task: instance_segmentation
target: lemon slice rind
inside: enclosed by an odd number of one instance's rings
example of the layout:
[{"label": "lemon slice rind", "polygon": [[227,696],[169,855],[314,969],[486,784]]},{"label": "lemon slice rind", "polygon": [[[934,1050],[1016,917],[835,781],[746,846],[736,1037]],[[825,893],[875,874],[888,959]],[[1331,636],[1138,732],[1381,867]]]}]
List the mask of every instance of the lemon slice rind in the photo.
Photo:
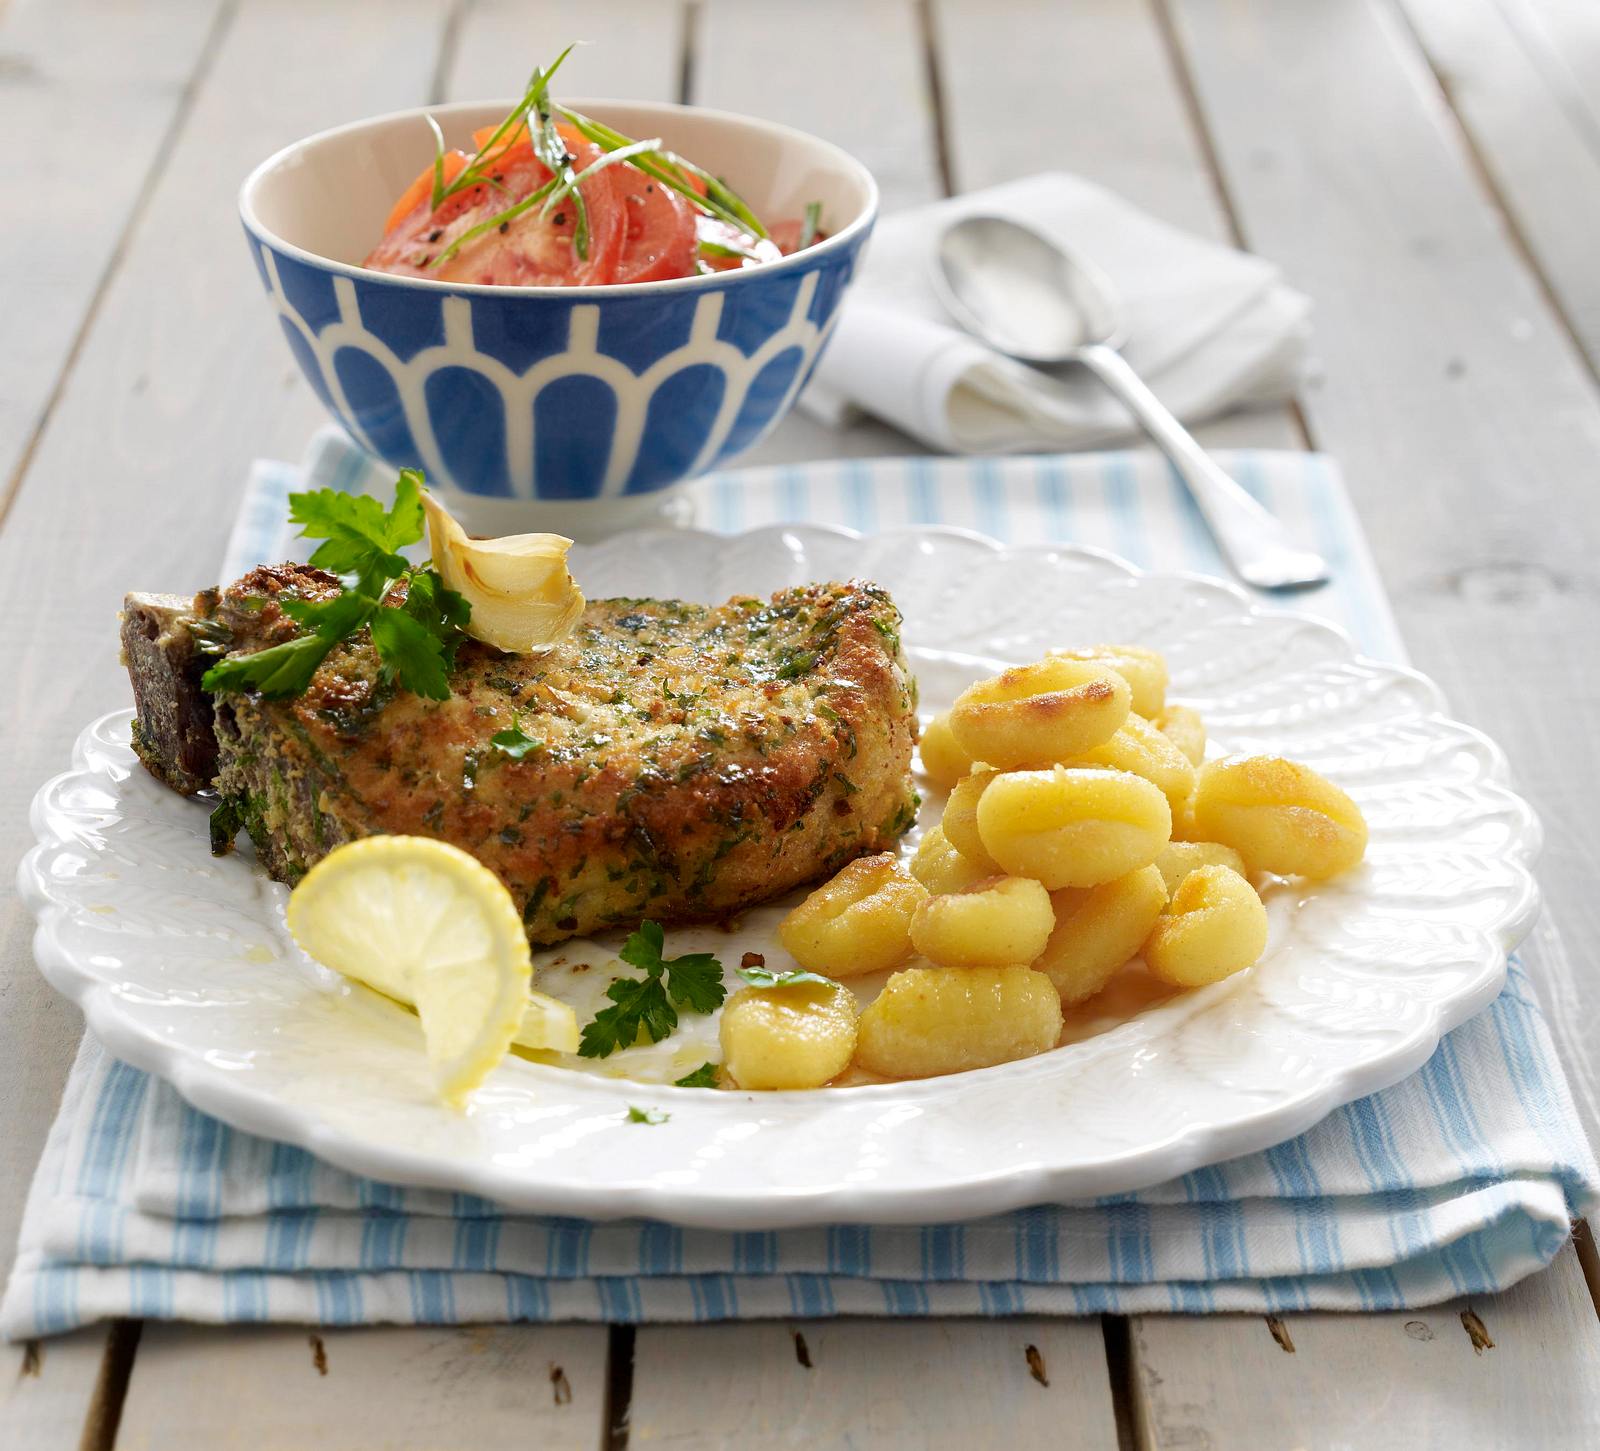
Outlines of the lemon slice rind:
[{"label": "lemon slice rind", "polygon": [[310,870],[290,895],[286,924],[303,951],[327,967],[417,1009],[439,1095],[445,1102],[458,1107],[504,1057],[523,1024],[529,1001],[532,959],[521,919],[504,884],[470,854],[433,838],[383,835],[342,844]]}]

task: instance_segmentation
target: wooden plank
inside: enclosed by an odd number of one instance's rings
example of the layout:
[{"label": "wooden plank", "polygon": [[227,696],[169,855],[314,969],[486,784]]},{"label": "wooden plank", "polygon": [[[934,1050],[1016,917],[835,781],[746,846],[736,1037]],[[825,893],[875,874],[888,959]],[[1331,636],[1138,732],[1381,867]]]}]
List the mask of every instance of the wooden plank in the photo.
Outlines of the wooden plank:
[{"label": "wooden plank", "polygon": [[1134,1324],[1135,1410],[1142,1445],[1152,1448],[1226,1447],[1419,1451],[1470,1446],[1575,1447],[1600,1443],[1600,1342],[1593,1333],[1594,1314],[1570,1245],[1553,1268],[1495,1297],[1457,1300],[1433,1309],[1377,1315],[1293,1314],[1272,1323],[1262,1317],[1147,1317]]},{"label": "wooden plank", "polygon": [[1594,369],[1600,367],[1600,279],[1594,266],[1594,238],[1600,234],[1600,148],[1589,133],[1589,118],[1567,106],[1538,57],[1520,42],[1517,27],[1497,0],[1402,0],[1405,10],[1456,113],[1464,127],[1519,240],[1525,244]]},{"label": "wooden plank", "polygon": [[[872,170],[880,186],[884,214],[943,196],[936,120],[918,9],[912,0],[810,0],[802,6],[753,5],[742,0],[701,0],[694,12],[689,98],[697,104],[764,117],[820,135],[855,155]],[[750,466],[820,459],[926,453],[926,446],[875,420],[861,419],[834,430],[795,412],[738,462]],[[782,56],[782,65],[756,63],[752,57]]]},{"label": "wooden plank", "polygon": [[[0,37],[0,133],[7,137],[8,189],[29,199],[30,215],[47,223],[0,228],[0,315],[6,319],[7,346],[0,353],[0,510],[44,416],[134,212],[162,161],[162,144],[180,111],[220,9],[219,0],[176,0],[164,6],[130,6],[111,0],[64,0],[56,5],[34,1],[7,11]],[[88,184],[81,158],[93,156],[93,182]]]},{"label": "wooden plank", "polygon": [[[1232,242],[1230,218],[1190,118],[1156,17],[1146,4],[1114,0],[1083,0],[1067,7],[1048,0],[1013,0],[1011,25],[997,26],[985,0],[932,0],[931,13],[952,185],[964,193],[1043,171],[1069,171],[1104,186],[1161,219],[1218,243]],[[1279,406],[1219,420],[1195,430],[1212,447],[1301,447],[1304,439],[1290,410]],[[1016,44],[1018,33],[1030,37],[1027,45]]]},{"label": "wooden plank", "polygon": [[137,1330],[127,1321],[114,1326],[93,1326],[50,1341],[0,1345],[0,1445],[36,1451],[66,1451],[70,1448],[110,1446]]},{"label": "wooden plank", "polygon": [[[0,538],[0,597],[14,614],[18,681],[3,710],[14,767],[5,784],[7,856],[20,853],[26,833],[25,800],[39,780],[62,766],[77,727],[126,696],[116,665],[113,619],[121,592],[141,578],[191,588],[212,576],[248,461],[259,453],[295,455],[321,416],[273,326],[238,234],[233,192],[249,167],[277,146],[324,125],[419,101],[428,95],[447,9],[446,0],[393,0],[378,27],[357,0],[245,0],[227,32],[135,229]],[[321,1445],[375,1445],[369,1426],[389,1426],[393,1445],[437,1444],[446,1439],[433,1407],[481,1417],[510,1445],[512,1426],[548,1425],[561,1444],[593,1445],[599,1437],[605,1366],[603,1331],[556,1339],[517,1329],[485,1336],[449,1331],[352,1332],[339,1342],[346,1369],[337,1392],[312,1367],[304,1333],[298,1333],[295,1394],[286,1396],[271,1351],[236,1331],[151,1330],[132,1376],[132,1444],[217,1445],[222,1426],[249,1445],[306,1445],[294,1417],[315,1406]],[[9,898],[3,908],[6,1012],[0,1049],[11,1108],[0,1243],[10,1253],[19,1198],[29,1179],[76,1028],[75,1015],[41,984],[31,964],[25,913]],[[557,1410],[550,1361],[562,1364],[572,1398]],[[202,1382],[231,1388],[227,1401],[196,1393]],[[450,1398],[456,1384],[495,1411]],[[494,1396],[517,1391],[515,1417]],[[513,1383],[508,1366],[529,1372]]]},{"label": "wooden plank", "polygon": [[280,1326],[220,1331],[194,1326],[146,1325],[118,1433],[117,1451],[165,1451],[172,1447],[245,1448],[251,1451],[300,1451],[306,1447],[360,1447],[364,1451],[427,1451],[470,1444],[477,1451],[587,1451],[600,1445],[606,1391],[604,1327],[485,1326],[435,1330],[383,1327],[343,1330]]},{"label": "wooden plank", "polygon": [[[425,96],[443,14],[442,0],[396,0],[377,28],[361,4],[300,0],[263,4],[246,2],[223,38],[181,135],[172,143],[0,534],[0,597],[10,622],[15,674],[0,711],[11,764],[0,787],[0,855],[14,862],[30,842],[26,803],[42,780],[67,766],[71,741],[89,719],[127,700],[127,685],[117,664],[115,619],[122,592],[145,581],[183,591],[208,583],[215,571],[249,461],[258,454],[296,455],[323,414],[295,368],[266,306],[240,236],[234,200],[238,183],[254,162],[296,136],[345,119],[415,101]],[[32,919],[12,893],[0,905],[0,1080],[9,1119],[0,1149],[0,1267],[8,1268],[22,1203],[77,1037],[79,1016],[38,977],[31,955]]]},{"label": "wooden plank", "polygon": [[1600,97],[1596,94],[1600,77],[1600,10],[1589,0],[1498,0],[1520,43],[1540,68],[1566,108],[1573,114],[1595,152],[1600,155]]},{"label": "wooden plank", "polygon": [[858,156],[877,176],[886,212],[941,196],[935,121],[916,6],[909,0],[809,0],[802,6],[751,5],[744,0],[705,0],[699,7],[690,89],[695,103],[765,117],[820,135]]},{"label": "wooden plank", "polygon": [[918,1447],[933,1451],[1003,1444],[1019,1451],[1037,1447],[1063,1451],[1115,1451],[1117,1435],[1100,1330],[1095,1320],[914,1321],[833,1321],[649,1328],[638,1332],[628,1439],[629,1450],[736,1446],[753,1451],[769,1448]]},{"label": "wooden plank", "polygon": [[610,0],[602,7],[580,0],[480,0],[466,11],[459,26],[445,94],[452,100],[520,96],[534,63],[549,63],[569,42],[582,41],[563,65],[557,84],[560,95],[678,101],[683,71],[686,13],[683,6],[658,0]]},{"label": "wooden plank", "polygon": [[[1315,327],[1323,374],[1302,400],[1314,442],[1340,457],[1417,665],[1441,682],[1456,711],[1502,740],[1547,829],[1541,874],[1550,912],[1571,940],[1589,942],[1600,927],[1600,904],[1589,884],[1600,783],[1573,764],[1586,757],[1595,673],[1574,667],[1573,647],[1600,632],[1600,497],[1592,487],[1600,434],[1600,407],[1593,382],[1526,269],[1507,244],[1425,60],[1390,10],[1359,0],[1282,7],[1256,0],[1177,0],[1176,26],[1247,242],[1278,262],[1321,303]],[[1600,1131],[1600,1019],[1549,1014],[1589,1133]],[[1555,982],[1566,966],[1551,956],[1536,975],[1546,1005],[1588,998],[1594,978]]]}]

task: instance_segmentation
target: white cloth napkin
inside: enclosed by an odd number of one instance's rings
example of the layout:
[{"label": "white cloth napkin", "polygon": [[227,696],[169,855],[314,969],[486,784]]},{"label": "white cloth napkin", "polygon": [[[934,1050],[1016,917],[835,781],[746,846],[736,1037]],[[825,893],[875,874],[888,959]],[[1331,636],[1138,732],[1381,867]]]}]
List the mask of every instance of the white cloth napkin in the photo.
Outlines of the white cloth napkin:
[{"label": "white cloth napkin", "polygon": [[951,220],[977,212],[1009,216],[1043,231],[1099,267],[1120,295],[1128,360],[1179,418],[1194,423],[1240,406],[1278,401],[1292,394],[1301,374],[1309,336],[1309,299],[1284,284],[1275,265],[1174,229],[1099,187],[1070,175],[1051,172],[885,218],[800,407],[824,421],[838,426],[856,409],[871,413],[943,452],[1001,453],[1085,448],[1132,436],[1136,426],[1100,383],[1075,367],[1048,373],[1007,359],[961,330],[940,304],[931,281],[936,239]]}]

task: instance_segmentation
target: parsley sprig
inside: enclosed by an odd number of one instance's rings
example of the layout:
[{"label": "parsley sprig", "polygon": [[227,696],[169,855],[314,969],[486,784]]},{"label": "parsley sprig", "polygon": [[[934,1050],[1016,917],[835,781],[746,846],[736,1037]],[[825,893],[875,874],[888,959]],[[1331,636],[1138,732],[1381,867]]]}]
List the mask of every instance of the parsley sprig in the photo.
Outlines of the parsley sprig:
[{"label": "parsley sprig", "polygon": [[833,985],[835,980],[805,969],[796,969],[780,973],[775,972],[761,964],[736,969],[737,974],[744,982],[758,989],[764,989],[809,983]]},{"label": "parsley sprig", "polygon": [[[411,566],[399,550],[424,538],[421,472],[408,469],[399,474],[394,504],[386,511],[377,499],[324,489],[289,495],[291,521],[302,525],[300,537],[321,540],[309,562],[341,577],[342,592],[325,601],[280,597],[283,610],[304,632],[294,638],[256,652],[224,658],[205,672],[201,686],[211,692],[255,690],[268,699],[301,694],[324,659],[339,643],[369,627],[385,680],[395,680],[417,695],[442,700],[449,696],[448,676],[471,609],[465,598],[446,588],[434,569]],[[401,580],[407,585],[403,602],[391,604],[386,597]]]},{"label": "parsley sprig", "polygon": [[673,959],[663,959],[664,931],[658,922],[645,921],[631,934],[618,954],[621,960],[644,971],[644,978],[619,978],[608,987],[606,994],[614,1006],[601,1010],[583,1030],[578,1054],[597,1059],[634,1045],[642,1029],[651,1042],[660,1042],[677,1028],[679,1007],[702,1015],[719,1008],[725,997],[721,963],[712,953],[689,953]]}]

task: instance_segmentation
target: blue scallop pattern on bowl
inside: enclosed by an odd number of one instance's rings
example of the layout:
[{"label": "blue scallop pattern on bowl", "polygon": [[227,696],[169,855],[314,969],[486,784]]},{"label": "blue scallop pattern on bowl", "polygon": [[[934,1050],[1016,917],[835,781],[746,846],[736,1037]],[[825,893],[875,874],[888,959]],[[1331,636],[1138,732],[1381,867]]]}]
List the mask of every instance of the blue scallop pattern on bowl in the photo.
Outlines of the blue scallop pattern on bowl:
[{"label": "blue scallop pattern on bowl", "polygon": [[317,394],[359,443],[397,467],[422,467],[431,479],[473,494],[567,501],[654,492],[702,472],[755,442],[782,417],[816,364],[867,237],[865,230],[845,245],[769,268],[710,278],[696,288],[541,295],[460,293],[372,273],[353,275],[288,254],[254,236],[249,238],[254,259],[298,363]]}]

